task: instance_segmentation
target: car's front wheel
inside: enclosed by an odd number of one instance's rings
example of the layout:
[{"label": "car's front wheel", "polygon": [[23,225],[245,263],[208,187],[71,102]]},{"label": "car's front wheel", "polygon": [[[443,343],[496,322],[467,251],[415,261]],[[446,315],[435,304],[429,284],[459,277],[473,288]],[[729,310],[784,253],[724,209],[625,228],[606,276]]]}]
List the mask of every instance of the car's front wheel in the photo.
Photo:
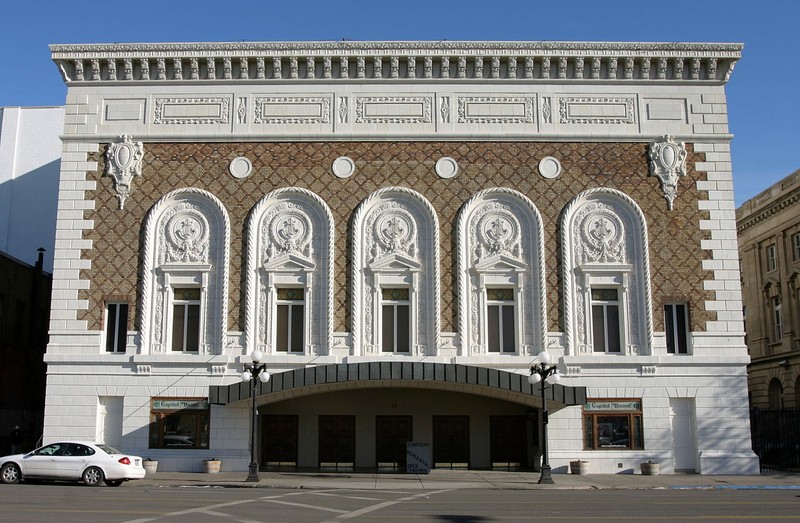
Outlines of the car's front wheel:
[{"label": "car's front wheel", "polygon": [[20,482],[22,476],[19,467],[14,463],[6,463],[0,470],[0,481],[5,484],[15,484]]},{"label": "car's front wheel", "polygon": [[116,487],[120,486],[123,482],[123,480],[110,480],[106,479],[105,481],[106,485],[112,487]]},{"label": "car's front wheel", "polygon": [[84,472],[82,478],[84,483],[89,486],[97,486],[101,485],[104,481],[104,473],[100,468],[96,467],[88,467]]}]

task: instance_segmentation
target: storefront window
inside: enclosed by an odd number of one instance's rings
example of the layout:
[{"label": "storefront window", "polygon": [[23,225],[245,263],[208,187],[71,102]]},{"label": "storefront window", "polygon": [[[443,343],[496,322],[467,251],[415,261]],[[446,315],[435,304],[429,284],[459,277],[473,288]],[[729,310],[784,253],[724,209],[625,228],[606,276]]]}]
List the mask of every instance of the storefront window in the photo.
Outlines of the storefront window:
[{"label": "storefront window", "polygon": [[149,446],[151,448],[186,449],[201,449],[209,447],[209,429],[210,413],[208,401],[204,399],[190,398],[186,399],[178,398],[158,398],[151,401]]},{"label": "storefront window", "polygon": [[614,399],[612,400],[594,400],[587,402],[584,408],[584,448],[593,450],[614,449],[628,449],[632,450],[644,448],[642,422],[641,400],[635,399]]}]

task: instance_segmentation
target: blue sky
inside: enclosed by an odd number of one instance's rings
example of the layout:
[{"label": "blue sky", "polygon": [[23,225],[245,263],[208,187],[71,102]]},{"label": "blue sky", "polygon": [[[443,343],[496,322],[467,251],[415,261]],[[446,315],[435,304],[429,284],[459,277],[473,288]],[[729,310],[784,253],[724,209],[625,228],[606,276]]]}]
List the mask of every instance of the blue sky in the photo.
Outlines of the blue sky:
[{"label": "blue sky", "polygon": [[732,147],[735,190],[737,205],[799,168],[796,126],[800,120],[798,52],[800,48],[800,0],[670,0],[659,2],[636,0],[335,0],[225,0],[142,0],[115,3],[78,0],[30,0],[26,2],[8,2],[0,10],[0,65],[4,73],[0,82],[0,106],[36,106],[64,104],[66,89],[46,47],[52,43],[215,41],[372,40],[537,40],[732,42],[745,43],[744,52],[727,86],[730,127],[735,136]]}]

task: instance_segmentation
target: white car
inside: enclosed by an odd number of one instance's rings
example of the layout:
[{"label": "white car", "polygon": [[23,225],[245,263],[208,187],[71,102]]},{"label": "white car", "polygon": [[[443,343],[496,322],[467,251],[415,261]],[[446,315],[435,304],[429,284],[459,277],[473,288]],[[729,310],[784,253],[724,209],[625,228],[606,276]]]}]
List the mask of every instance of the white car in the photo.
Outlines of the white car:
[{"label": "white car", "polygon": [[145,474],[141,457],[124,454],[113,448],[105,445],[82,441],[64,441],[46,445],[26,454],[11,455],[0,458],[0,482],[8,484],[13,484],[25,479],[44,479],[70,481],[81,481],[88,486],[98,486],[104,482],[109,486],[120,486],[124,481],[143,478]]}]

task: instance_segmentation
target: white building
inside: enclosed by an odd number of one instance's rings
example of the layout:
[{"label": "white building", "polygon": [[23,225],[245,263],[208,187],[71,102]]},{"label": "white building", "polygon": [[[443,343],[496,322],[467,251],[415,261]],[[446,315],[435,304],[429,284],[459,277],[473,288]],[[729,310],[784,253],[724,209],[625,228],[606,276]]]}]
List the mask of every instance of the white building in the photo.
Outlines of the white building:
[{"label": "white building", "polygon": [[0,251],[30,263],[35,261],[38,248],[45,247],[44,269],[49,273],[53,268],[53,249],[55,237],[61,150],[60,135],[64,127],[64,107],[0,107]]},{"label": "white building", "polygon": [[738,44],[475,42],[271,43],[55,45],[52,54],[68,86],[48,366],[45,439],[94,438],[161,461],[160,470],[197,470],[209,456],[223,459],[223,470],[245,470],[249,461],[250,387],[238,376],[253,350],[261,351],[272,379],[258,387],[258,462],[263,468],[404,469],[406,441],[430,444],[434,467],[511,468],[539,467],[541,396],[526,380],[537,353],[546,348],[557,363],[562,382],[549,388],[549,464],[564,473],[570,460],[583,459],[597,473],[638,472],[640,461],[658,460],[663,472],[756,473],[759,461],[750,448],[746,376],[725,86],[742,49]]}]

